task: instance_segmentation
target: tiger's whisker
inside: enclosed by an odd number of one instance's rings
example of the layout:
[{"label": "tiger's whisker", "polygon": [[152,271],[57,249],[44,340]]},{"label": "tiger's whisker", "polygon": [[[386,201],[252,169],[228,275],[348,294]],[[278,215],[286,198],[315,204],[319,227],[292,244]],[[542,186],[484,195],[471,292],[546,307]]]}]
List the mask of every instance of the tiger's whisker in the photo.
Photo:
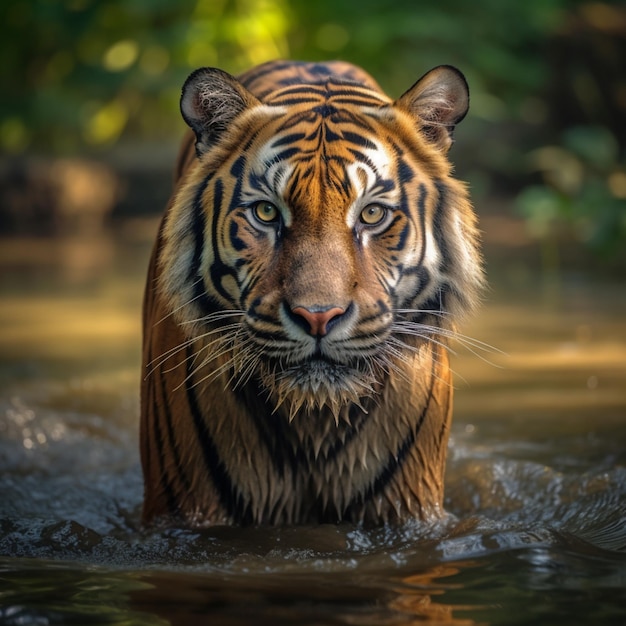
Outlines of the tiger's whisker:
[{"label": "tiger's whisker", "polygon": [[429,331],[458,341],[472,346],[477,349],[487,352],[493,352],[505,355],[506,353],[494,346],[466,335],[454,330],[442,328],[435,326],[422,324],[408,320],[396,320],[393,325],[393,329],[399,332],[410,334],[411,329],[417,329],[418,332],[423,329],[429,330]]},{"label": "tiger's whisker", "polygon": [[[152,360],[147,364],[151,369],[145,376],[149,376],[153,374],[155,370],[165,363],[168,360],[189,346],[195,343],[206,339],[206,338],[223,330],[224,329],[214,329],[201,335],[187,339],[176,346],[168,350]],[[201,346],[201,350],[206,348],[212,345],[216,342],[223,341],[224,337],[220,336],[208,344]],[[235,329],[239,327],[239,324],[234,324],[223,328],[230,329]]]},{"label": "tiger's whisker", "polygon": [[[397,350],[402,356],[404,361],[405,358],[402,352],[407,349],[412,353],[419,355],[419,349],[403,342],[397,338],[393,337],[389,339],[388,338],[389,346],[384,346],[387,348],[391,346],[397,346]],[[443,383],[447,386],[452,386],[452,383],[448,380],[436,375],[435,379]],[[427,338],[430,343],[437,345],[447,350],[449,350],[448,346],[439,342],[433,341],[429,338]],[[441,362],[433,353],[432,357],[437,364],[441,366]],[[457,375],[465,382],[465,378],[457,374],[451,368],[450,371]],[[411,364],[408,360],[404,362],[410,366]]]},{"label": "tiger's whisker", "polygon": [[[229,386],[233,378],[238,375],[244,363],[249,357],[245,355],[242,362],[239,356],[246,347],[255,344],[250,337],[241,341],[238,336],[228,339],[228,344],[217,353],[213,353],[207,357],[195,371],[194,374],[214,360],[220,358],[225,354],[232,353],[232,356],[221,367],[213,371],[219,373],[214,377],[218,377],[222,372],[231,367],[233,368],[233,373],[225,386]],[[201,382],[207,382],[206,377]]]},{"label": "tiger's whisker", "polygon": [[[432,336],[436,334],[453,340],[457,342],[472,354],[489,365],[497,368],[501,368],[501,366],[480,354],[480,352],[493,352],[505,355],[506,353],[490,345],[463,335],[454,331],[432,327],[427,328],[426,332],[419,332],[423,329],[401,328],[395,327],[395,332],[399,334],[406,334],[425,339],[429,341],[437,343]],[[443,342],[438,343],[452,354],[458,354],[455,350]]]},{"label": "tiger's whisker", "polygon": [[[159,325],[169,317],[175,315],[179,311],[183,309],[188,306],[196,300],[202,297],[202,293],[200,293],[188,301],[175,308],[154,323],[153,326]],[[201,276],[195,281],[191,285],[191,287],[195,287],[204,280]]]},{"label": "tiger's whisker", "polygon": [[[456,355],[456,351],[444,342],[434,338],[435,332],[427,330],[424,332],[412,331],[410,332],[393,328],[394,331],[399,334],[406,334],[421,339],[423,339],[444,349],[451,354]],[[409,349],[417,354],[419,349],[402,341],[398,337],[393,338],[400,343],[398,344]]]},{"label": "tiger's whisker", "polygon": [[227,311],[222,311],[214,312],[205,316],[198,318],[182,321],[178,323],[182,326],[185,325],[203,323],[213,323],[217,321],[231,317],[237,317],[245,315],[245,311],[235,310],[229,310]]}]

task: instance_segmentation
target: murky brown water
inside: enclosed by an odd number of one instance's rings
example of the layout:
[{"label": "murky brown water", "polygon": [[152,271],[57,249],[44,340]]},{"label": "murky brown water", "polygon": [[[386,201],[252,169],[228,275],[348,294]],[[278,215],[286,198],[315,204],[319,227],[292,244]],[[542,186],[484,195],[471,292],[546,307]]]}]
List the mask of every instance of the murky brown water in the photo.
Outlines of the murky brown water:
[{"label": "murky brown water", "polygon": [[623,285],[582,274],[563,273],[558,286],[547,287],[537,275],[520,263],[497,261],[489,269],[493,289],[478,317],[466,333],[499,349],[473,354],[460,347],[455,358],[456,406],[447,479],[447,522],[429,527],[411,523],[402,528],[367,531],[349,525],[274,529],[233,529],[142,531],[138,522],[142,491],[137,442],[140,316],[139,311],[152,224],[143,236],[57,242],[4,242],[0,243],[0,622],[4,624],[407,624],[618,624],[626,621],[626,292]]}]

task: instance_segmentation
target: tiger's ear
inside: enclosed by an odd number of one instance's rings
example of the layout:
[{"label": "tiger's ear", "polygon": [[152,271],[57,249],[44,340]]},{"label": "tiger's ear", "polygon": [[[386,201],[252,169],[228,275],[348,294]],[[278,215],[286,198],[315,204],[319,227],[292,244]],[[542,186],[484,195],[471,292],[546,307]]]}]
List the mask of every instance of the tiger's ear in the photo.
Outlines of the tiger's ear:
[{"label": "tiger's ear", "polygon": [[441,65],[428,72],[394,103],[420,120],[421,126],[420,130],[428,140],[438,146],[442,151],[447,152],[452,144],[454,128],[465,116],[469,108],[469,90],[467,82],[463,74],[453,66]]},{"label": "tiger's ear", "polygon": [[180,107],[183,118],[196,134],[196,152],[199,157],[210,148],[240,113],[250,107],[259,104],[258,100],[248,91],[231,75],[217,68],[202,68],[193,72],[187,79],[183,87],[180,103]]}]

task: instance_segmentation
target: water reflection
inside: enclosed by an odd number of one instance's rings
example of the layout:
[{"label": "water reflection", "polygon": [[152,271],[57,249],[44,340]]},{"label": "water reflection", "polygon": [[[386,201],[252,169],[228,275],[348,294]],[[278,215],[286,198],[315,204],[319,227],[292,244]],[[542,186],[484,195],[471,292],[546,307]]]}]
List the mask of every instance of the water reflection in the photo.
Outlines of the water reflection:
[{"label": "water reflection", "polygon": [[[153,572],[135,573],[111,572],[97,568],[86,570],[60,563],[0,560],[0,574],[5,582],[11,582],[10,591],[0,592],[0,620],[6,624],[66,623],[109,623],[170,624],[174,626],[192,626],[210,623],[223,625],[266,624],[318,624],[401,625],[422,624],[468,626],[478,623],[464,614],[479,607],[474,604],[466,606],[446,603],[447,596],[459,586],[454,579],[462,570],[476,566],[469,563],[438,567],[387,582],[374,578],[330,574],[323,576],[266,576],[262,579],[243,575],[217,577],[201,574]],[[52,588],[48,583],[52,578],[57,582]],[[39,590],[34,601],[33,590]]]},{"label": "water reflection", "polygon": [[135,224],[98,243],[12,242],[0,252],[0,551],[0,621],[10,624],[59,621],[163,624],[223,623],[398,624],[551,623],[553,614],[573,623],[618,623],[626,615],[620,599],[626,572],[626,342],[626,293],[614,284],[603,284],[583,275],[565,275],[557,294],[544,301],[537,291],[537,275],[500,262],[492,273],[493,290],[478,317],[465,332],[499,349],[475,354],[460,347],[452,362],[456,373],[456,406],[446,481],[446,507],[451,516],[444,524],[429,528],[418,525],[369,531],[347,526],[286,529],[141,530],[139,523],[142,489],[137,442],[140,310],[145,271],[155,223]]},{"label": "water reflection", "polygon": [[228,579],[217,579],[195,575],[179,574],[173,578],[170,574],[155,573],[142,576],[141,580],[147,585],[130,593],[133,609],[148,612],[158,605],[158,615],[174,626],[207,624],[209,615],[211,623],[236,625],[252,624],[326,624],[393,625],[430,624],[457,626],[470,626],[476,624],[475,620],[463,616],[464,611],[479,608],[474,605],[466,607],[446,603],[446,593],[455,587],[454,576],[471,564],[459,564],[455,566],[440,566],[396,580],[381,581],[375,577],[367,577],[356,574],[349,576],[328,573],[323,576],[266,576],[261,579],[239,576]]},{"label": "water reflection", "polygon": [[398,590],[398,596],[390,601],[389,605],[391,609],[411,618],[406,624],[448,624],[452,626],[472,626],[478,622],[463,616],[464,612],[480,610],[482,608],[474,603],[465,606],[445,604],[446,592],[461,586],[454,582],[461,570],[476,566],[470,562],[466,562],[453,565],[440,565],[422,573],[409,575],[402,579],[403,587]]}]

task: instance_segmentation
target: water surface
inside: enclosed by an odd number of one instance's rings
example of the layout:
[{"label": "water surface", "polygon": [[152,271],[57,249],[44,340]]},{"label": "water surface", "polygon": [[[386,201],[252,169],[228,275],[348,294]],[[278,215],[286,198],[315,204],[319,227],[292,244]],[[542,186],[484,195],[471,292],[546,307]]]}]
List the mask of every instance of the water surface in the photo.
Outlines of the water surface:
[{"label": "water surface", "polygon": [[401,528],[366,530],[350,525],[273,529],[143,530],[139,523],[142,489],[138,450],[139,312],[150,239],[154,231],[152,224],[143,237],[128,236],[59,242],[3,242],[0,266],[0,624],[419,624],[626,624],[626,292],[617,281],[602,281],[592,274],[564,272],[552,287],[524,264],[498,261],[488,269],[493,286],[478,317],[464,331],[497,349],[476,353],[455,345],[456,407],[449,453],[446,499],[449,518],[435,525],[410,523]]}]

